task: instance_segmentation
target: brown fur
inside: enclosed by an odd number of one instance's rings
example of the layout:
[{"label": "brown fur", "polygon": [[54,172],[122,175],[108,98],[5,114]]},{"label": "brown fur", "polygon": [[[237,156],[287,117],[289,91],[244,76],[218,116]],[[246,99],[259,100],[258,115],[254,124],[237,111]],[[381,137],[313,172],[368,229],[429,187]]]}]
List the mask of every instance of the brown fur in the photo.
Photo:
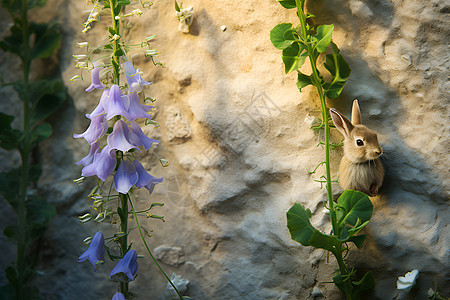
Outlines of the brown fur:
[{"label": "brown fur", "polygon": [[[384,169],[378,158],[383,152],[378,142],[376,133],[372,131],[365,126],[361,124],[361,116],[357,100],[353,101],[352,118],[352,123],[344,116],[335,109],[330,109],[330,113],[333,121],[336,127],[345,137],[344,144],[344,155],[341,161],[339,172],[339,184],[344,189],[352,189],[360,191],[372,196],[377,195],[378,191],[382,184],[384,176]],[[363,140],[364,146],[358,146],[355,141],[358,139]]]}]

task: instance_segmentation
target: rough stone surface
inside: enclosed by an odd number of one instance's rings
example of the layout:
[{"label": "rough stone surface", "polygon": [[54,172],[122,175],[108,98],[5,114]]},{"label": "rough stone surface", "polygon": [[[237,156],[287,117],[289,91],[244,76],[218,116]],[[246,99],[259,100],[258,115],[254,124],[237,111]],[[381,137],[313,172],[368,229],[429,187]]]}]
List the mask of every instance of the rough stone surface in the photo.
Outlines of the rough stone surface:
[{"label": "rough stone surface", "polygon": [[[187,294],[195,299],[313,299],[321,291],[323,299],[343,299],[335,285],[328,284],[337,265],[324,251],[302,246],[291,240],[286,225],[286,211],[297,201],[312,210],[312,223],[321,230],[329,232],[330,224],[323,212],[324,192],[314,180],[319,179],[324,170],[311,175],[307,172],[324,159],[323,151],[316,147],[317,138],[307,125],[318,115],[319,100],[313,88],[308,86],[300,95],[295,85],[296,74],[285,75],[280,51],[271,46],[269,31],[280,22],[298,23],[294,10],[285,10],[274,0],[242,0],[222,1],[190,0],[184,6],[194,6],[195,16],[188,35],[179,32],[172,1],[158,1],[139,18],[134,17],[127,38],[137,43],[153,33],[158,36],[152,45],[162,53],[159,57],[166,68],[155,67],[141,55],[134,56],[134,62],[144,73],[144,79],[153,83],[146,91],[147,95],[157,99],[155,120],[163,126],[156,130],[148,126],[144,131],[160,142],[154,152],[171,162],[169,167],[163,169],[152,153],[142,155],[143,164],[153,175],[164,179],[149,199],[146,190],[135,194],[136,206],[145,209],[152,202],[164,202],[166,206],[152,209],[156,215],[164,215],[166,222],[142,218],[142,225],[153,230],[149,243],[152,250],[162,245],[183,247],[185,263],[178,266],[163,265],[168,275],[174,273],[190,281]],[[377,131],[384,150],[385,181],[379,196],[372,198],[375,208],[372,220],[365,230],[367,241],[361,250],[351,249],[348,262],[362,271],[372,270],[377,284],[374,290],[364,295],[364,299],[393,299],[397,278],[414,269],[420,270],[417,288],[412,290],[409,299],[424,299],[434,280],[444,292],[449,274],[449,140],[449,60],[448,41],[450,36],[449,5],[445,1],[395,0],[308,0],[308,11],[316,16],[319,24],[336,24],[333,38],[353,70],[341,97],[327,103],[349,116],[352,99],[359,98],[364,124]],[[75,217],[88,211],[89,202],[85,198],[94,184],[94,179],[78,187],[70,181],[79,176],[80,167],[73,165],[88,152],[87,144],[72,138],[72,133],[84,131],[89,122],[84,116],[96,106],[101,92],[84,93],[88,81],[70,83],[69,78],[78,73],[71,56],[82,51],[73,45],[78,41],[88,41],[95,46],[107,41],[107,23],[98,23],[86,36],[81,36],[82,24],[87,17],[85,1],[48,0],[48,5],[32,14],[36,21],[61,21],[64,35],[59,55],[50,61],[61,69],[70,97],[68,104],[51,120],[56,134],[41,145],[40,150],[44,170],[39,189],[56,206],[58,214],[40,244],[39,270],[46,275],[35,279],[47,299],[111,299],[117,285],[107,279],[114,263],[107,261],[100,271],[94,273],[88,263],[78,264],[75,259],[86,249],[80,241],[101,229],[111,237],[116,228],[106,224],[80,226]],[[133,246],[143,258],[139,258],[139,276],[130,286],[139,299],[164,299],[166,282],[146,253],[135,227],[130,226]],[[20,112],[20,105],[11,88],[2,88],[1,110],[10,113]],[[2,73],[8,72],[11,80],[20,79],[20,63],[2,52],[0,58]],[[5,268],[14,255],[14,248],[1,237],[1,268]],[[20,162],[17,154],[1,151],[0,156],[9,157],[1,167],[7,170]],[[9,208],[2,207],[2,229],[14,221]],[[342,150],[332,152],[333,173],[337,172]],[[7,17],[0,20],[2,37],[7,33]],[[332,139],[339,142],[341,135],[333,130]],[[39,64],[44,71],[49,60]],[[13,125],[20,127],[20,116]],[[338,195],[340,191],[336,184],[333,191]]]},{"label": "rough stone surface", "polygon": [[184,263],[185,261],[183,249],[180,247],[171,247],[163,245],[159,246],[154,249],[155,258],[167,265],[174,266],[172,267],[177,267]]}]

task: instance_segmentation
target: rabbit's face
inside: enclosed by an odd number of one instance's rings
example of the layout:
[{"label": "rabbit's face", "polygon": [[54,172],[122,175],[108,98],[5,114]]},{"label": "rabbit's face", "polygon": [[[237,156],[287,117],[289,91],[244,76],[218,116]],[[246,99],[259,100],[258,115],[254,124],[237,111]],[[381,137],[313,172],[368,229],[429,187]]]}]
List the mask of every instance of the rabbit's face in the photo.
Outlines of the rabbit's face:
[{"label": "rabbit's face", "polygon": [[382,149],[378,143],[377,134],[369,129],[363,125],[355,125],[353,129],[350,134],[345,137],[344,146],[344,152],[346,157],[351,161],[356,163],[360,163],[375,159],[379,157],[382,153]]}]

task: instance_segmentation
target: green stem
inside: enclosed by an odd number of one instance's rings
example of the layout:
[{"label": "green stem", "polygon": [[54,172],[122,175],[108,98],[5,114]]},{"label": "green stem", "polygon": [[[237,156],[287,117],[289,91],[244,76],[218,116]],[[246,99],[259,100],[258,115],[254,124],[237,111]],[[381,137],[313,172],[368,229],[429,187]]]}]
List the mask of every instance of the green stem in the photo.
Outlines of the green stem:
[{"label": "green stem", "polygon": [[[306,16],[304,12],[304,1],[296,0],[297,12],[301,26],[301,33],[303,40],[306,44],[312,70],[312,82],[318,92],[321,104],[322,119],[324,124],[325,146],[326,181],[326,185],[329,209],[330,211],[330,215],[333,231],[333,235],[338,236],[340,233],[336,215],[331,183],[330,152],[330,141],[329,137],[330,133],[330,128],[328,120],[328,115],[324,91],[322,85],[322,79],[320,78],[316,63],[319,54],[317,52],[308,41],[308,34],[306,24]],[[345,276],[349,274],[342,256],[342,245],[339,245],[339,248],[333,253],[337,260],[341,276]],[[350,280],[345,280],[345,292],[347,300],[352,299],[352,286]]]},{"label": "green stem", "polygon": [[[114,40],[113,45],[113,52],[112,61],[114,77],[114,83],[118,85],[119,85],[120,81],[119,64],[120,66],[119,56],[115,55],[118,49],[119,51],[120,47],[118,40]],[[114,12],[114,7],[115,1],[111,0],[109,0],[110,4],[111,14],[113,24],[113,28],[117,35],[118,33],[119,35],[119,21],[115,19],[116,16]]]},{"label": "green stem", "polygon": [[184,300],[181,294],[173,283],[164,271],[160,266],[150,250],[146,242],[141,229],[138,219],[137,215],[130,197],[128,194],[128,198],[137,227],[142,240],[150,256],[158,268],[164,276],[169,283],[173,288],[177,294],[180,300]]},{"label": "green stem", "polygon": [[[121,222],[120,227],[122,232],[125,233],[123,237],[122,235],[120,242],[121,254],[122,259],[124,257],[127,251],[128,247],[127,236],[128,238],[128,205],[127,194],[118,193],[121,201],[121,206],[124,216],[125,217],[121,218]],[[121,284],[120,288],[121,292],[125,297],[126,298],[128,298],[128,282],[121,282]]]}]

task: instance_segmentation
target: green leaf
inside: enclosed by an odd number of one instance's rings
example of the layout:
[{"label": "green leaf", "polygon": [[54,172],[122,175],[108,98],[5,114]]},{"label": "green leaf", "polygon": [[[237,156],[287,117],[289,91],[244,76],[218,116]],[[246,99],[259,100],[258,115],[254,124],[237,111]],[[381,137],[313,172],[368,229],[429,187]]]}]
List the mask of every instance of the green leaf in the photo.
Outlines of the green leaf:
[{"label": "green leaf", "polygon": [[[16,54],[21,57],[23,56],[23,37],[22,30],[16,25],[10,28],[11,34],[2,41],[0,41],[0,47],[3,51],[7,52],[11,52]],[[3,5],[3,0],[2,3]],[[15,1],[18,2],[20,1]]]},{"label": "green leaf", "polygon": [[129,5],[130,3],[130,1],[128,0],[118,0],[117,5]]},{"label": "green leaf", "polygon": [[48,123],[43,123],[34,127],[31,133],[32,146],[33,145],[35,145],[46,139],[51,136],[52,132],[52,128],[50,124]]},{"label": "green leaf", "polygon": [[273,45],[278,49],[282,50],[290,46],[294,41],[293,39],[285,39],[291,37],[289,36],[285,36],[286,31],[293,29],[293,25],[290,23],[283,23],[276,25],[270,32],[270,39]]},{"label": "green leaf", "polygon": [[338,199],[336,212],[337,214],[337,219],[339,228],[343,228],[346,224],[353,226],[358,222],[358,218],[363,223],[370,220],[373,212],[373,206],[368,196],[361,192],[353,190],[345,190]]},{"label": "green leaf", "polygon": [[[296,1],[294,0],[278,0],[279,3],[284,7],[288,9],[296,8],[297,7],[296,5]],[[301,1],[304,2],[304,0]]]},{"label": "green leaf", "polygon": [[44,80],[38,80],[32,83],[30,89],[34,99],[35,105],[33,112],[33,122],[46,118],[59,109],[66,99],[66,92],[65,87],[63,83],[60,79],[50,80]]},{"label": "green leaf", "polygon": [[347,240],[354,243],[356,247],[360,249],[363,246],[366,236],[365,234],[361,234],[361,235],[352,236]]},{"label": "green leaf", "polygon": [[22,133],[21,131],[16,129],[12,129],[10,125],[14,119],[14,116],[8,115],[1,112],[0,113],[0,147],[1,147],[7,150],[11,150],[14,149],[19,148],[19,144],[22,137]]},{"label": "green leaf", "polygon": [[30,182],[34,183],[36,184],[42,174],[42,169],[41,165],[35,164],[33,165],[31,165],[29,169],[29,178]]},{"label": "green leaf", "polygon": [[282,59],[284,63],[285,67],[285,72],[286,74],[299,69],[303,64],[307,56],[308,56],[306,52],[301,53],[304,49],[299,46],[303,44],[296,43],[293,43],[292,45],[284,49],[283,52]]},{"label": "green leaf", "polygon": [[326,55],[326,60],[324,64],[325,68],[329,71],[333,78],[331,83],[326,82],[324,85],[326,92],[327,97],[334,99],[338,97],[341,93],[347,80],[351,73],[351,69],[348,64],[345,60],[343,56],[339,52],[339,50],[335,44],[331,42],[334,53]]},{"label": "green leaf", "polygon": [[175,3],[175,10],[178,12],[180,12],[180,8],[176,0],[174,1]]},{"label": "green leaf", "polygon": [[115,51],[114,56],[115,56],[119,57],[124,55],[124,53],[122,49],[119,49]]},{"label": "green leaf", "polygon": [[299,72],[298,75],[297,83],[296,84],[300,92],[305,87],[313,84],[311,80],[311,76],[309,76]]},{"label": "green leaf", "polygon": [[113,37],[116,33],[114,29],[110,26],[109,25],[108,30]]},{"label": "green leaf", "polygon": [[375,287],[375,282],[372,274],[370,271],[365,274],[361,280],[357,282],[353,281],[352,283],[353,287],[353,294],[356,300],[357,299],[358,299],[360,293],[367,290],[372,289]]},{"label": "green leaf", "polygon": [[32,241],[40,237],[44,232],[51,220],[56,214],[55,208],[48,202],[44,199],[38,196],[34,196],[29,198],[26,202],[26,216],[28,227],[28,233],[31,241]]},{"label": "green leaf", "polygon": [[314,49],[321,53],[326,51],[329,44],[330,44],[332,38],[332,34],[334,27],[333,23],[332,25],[321,25],[317,27],[317,34],[313,36],[314,41],[316,41],[316,43]]},{"label": "green leaf", "polygon": [[341,274],[339,273],[333,277],[333,281],[338,288],[343,292],[345,293],[346,291],[346,289],[344,281]]},{"label": "green leaf", "polygon": [[21,167],[13,169],[8,172],[0,172],[0,193],[8,202],[16,210],[17,202],[20,196],[21,172]]},{"label": "green leaf", "polygon": [[38,58],[45,58],[51,56],[55,51],[59,45],[61,40],[61,35],[57,23],[43,24],[30,23],[30,32],[35,34],[35,41],[31,51],[30,57],[32,60]]},{"label": "green leaf", "polygon": [[305,209],[301,204],[295,203],[287,213],[287,226],[291,235],[291,238],[304,246],[311,246],[323,249],[328,250],[334,253],[335,249],[341,244],[336,238],[322,233],[316,229],[312,226],[309,220],[311,217],[311,212],[309,209]]}]

